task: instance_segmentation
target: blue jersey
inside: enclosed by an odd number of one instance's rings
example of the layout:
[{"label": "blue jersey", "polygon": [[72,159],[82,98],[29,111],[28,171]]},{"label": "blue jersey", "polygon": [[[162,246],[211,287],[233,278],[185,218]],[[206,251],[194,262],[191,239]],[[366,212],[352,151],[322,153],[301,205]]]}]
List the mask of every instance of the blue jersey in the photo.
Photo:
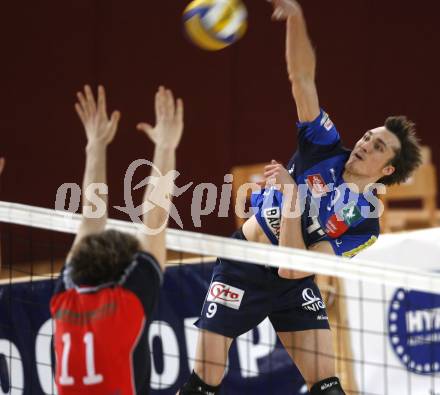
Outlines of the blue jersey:
[{"label": "blue jersey", "polygon": [[[336,255],[353,256],[376,241],[379,234],[379,221],[374,209],[378,206],[378,199],[371,191],[356,193],[346,185],[343,179],[344,168],[350,154],[349,150],[343,148],[338,131],[326,113],[322,110],[319,116],[312,122],[298,123],[298,149],[289,162],[287,167],[298,186],[299,193],[302,198],[302,206],[303,210],[301,215],[302,235],[307,247],[321,241],[330,241]],[[274,188],[269,188],[253,194],[251,198],[251,204],[259,224],[273,244],[278,244],[283,200],[283,194]]]}]

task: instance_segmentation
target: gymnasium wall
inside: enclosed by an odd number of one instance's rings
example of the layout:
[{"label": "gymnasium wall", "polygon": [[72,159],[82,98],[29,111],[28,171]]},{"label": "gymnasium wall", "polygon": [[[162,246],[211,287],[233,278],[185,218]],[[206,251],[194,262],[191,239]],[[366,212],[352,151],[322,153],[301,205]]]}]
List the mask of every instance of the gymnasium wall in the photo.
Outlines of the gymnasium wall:
[{"label": "gymnasium wall", "polygon": [[[122,111],[120,130],[109,150],[110,205],[123,205],[123,176],[131,161],[139,157],[152,158],[152,144],[134,128],[138,121],[154,122],[153,95],[159,83],[170,87],[185,100],[185,135],[178,152],[179,184],[209,182],[222,185],[224,175],[232,166],[276,159],[286,161],[296,147],[295,136],[296,111],[291,97],[284,59],[284,25],[270,21],[270,6],[263,0],[246,0],[249,12],[249,32],[240,43],[217,53],[204,52],[189,44],[182,33],[181,12],[187,1],[167,0],[84,0],[66,1],[44,0],[37,2],[5,2],[2,6],[3,21],[0,25],[2,56],[0,108],[0,154],[7,157],[7,166],[1,181],[2,186],[0,199],[53,208],[57,189],[64,182],[81,183],[84,159],[85,136],[73,108],[75,93],[85,83],[106,85],[110,108]],[[303,2],[310,32],[317,50],[318,60],[317,82],[321,104],[329,112],[348,145],[353,144],[359,136],[369,128],[381,125],[388,114],[406,114],[417,122],[423,142],[431,147],[435,164],[440,161],[437,113],[440,63],[437,51],[440,33],[437,27],[439,3],[432,0],[341,0],[327,1],[309,0]],[[186,229],[225,235],[234,229],[233,216],[222,218],[212,215],[202,218],[201,229],[193,226],[190,213],[192,189],[175,201]],[[126,219],[113,209],[111,216]],[[137,172],[138,181],[144,176]]]}]

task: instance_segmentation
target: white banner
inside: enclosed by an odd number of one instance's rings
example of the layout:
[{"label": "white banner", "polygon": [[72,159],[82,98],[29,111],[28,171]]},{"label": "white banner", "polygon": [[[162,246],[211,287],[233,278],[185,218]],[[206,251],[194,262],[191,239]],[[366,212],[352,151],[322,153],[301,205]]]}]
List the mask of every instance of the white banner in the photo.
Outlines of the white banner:
[{"label": "white banner", "polygon": [[[359,393],[371,395],[440,395],[440,294],[427,293],[357,281],[345,281],[345,288],[356,377]],[[375,259],[392,264],[405,265],[409,268],[419,268],[425,270],[440,271],[440,228],[421,231],[381,236],[375,245],[359,254],[360,259]]]}]

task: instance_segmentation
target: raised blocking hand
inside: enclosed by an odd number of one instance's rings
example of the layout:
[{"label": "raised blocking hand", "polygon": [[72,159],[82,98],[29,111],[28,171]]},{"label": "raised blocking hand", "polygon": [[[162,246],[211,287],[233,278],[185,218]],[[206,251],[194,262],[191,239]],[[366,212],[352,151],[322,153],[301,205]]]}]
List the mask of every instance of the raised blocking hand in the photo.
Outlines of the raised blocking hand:
[{"label": "raised blocking hand", "polygon": [[113,139],[116,133],[120,116],[119,111],[114,111],[109,119],[108,114],[107,116],[105,89],[101,86],[98,87],[98,100],[96,102],[91,89],[87,84],[84,88],[84,92],[78,92],[77,95],[78,101],[75,105],[76,112],[81,120],[85,129],[87,138],[89,144],[98,143],[96,144],[108,145]]},{"label": "raised blocking hand", "polygon": [[183,101],[180,99],[175,100],[172,91],[161,86],[158,90],[155,97],[155,104],[156,124],[153,128],[150,124],[144,123],[140,123],[137,125],[137,129],[144,132],[152,141],[157,147],[176,149],[179,143],[183,132]]}]

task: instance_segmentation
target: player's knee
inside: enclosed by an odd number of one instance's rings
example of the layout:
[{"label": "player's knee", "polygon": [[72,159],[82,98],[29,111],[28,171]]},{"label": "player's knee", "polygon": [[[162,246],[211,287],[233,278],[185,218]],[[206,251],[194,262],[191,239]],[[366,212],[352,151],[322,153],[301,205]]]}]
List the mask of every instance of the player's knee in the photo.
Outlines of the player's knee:
[{"label": "player's knee", "polygon": [[216,386],[212,386],[207,384],[193,371],[187,382],[184,385],[179,392],[179,395],[217,395],[220,389],[220,385]]},{"label": "player's knee", "polygon": [[320,381],[316,383],[311,387],[310,392],[311,395],[345,395],[339,380],[337,377],[330,377]]}]

